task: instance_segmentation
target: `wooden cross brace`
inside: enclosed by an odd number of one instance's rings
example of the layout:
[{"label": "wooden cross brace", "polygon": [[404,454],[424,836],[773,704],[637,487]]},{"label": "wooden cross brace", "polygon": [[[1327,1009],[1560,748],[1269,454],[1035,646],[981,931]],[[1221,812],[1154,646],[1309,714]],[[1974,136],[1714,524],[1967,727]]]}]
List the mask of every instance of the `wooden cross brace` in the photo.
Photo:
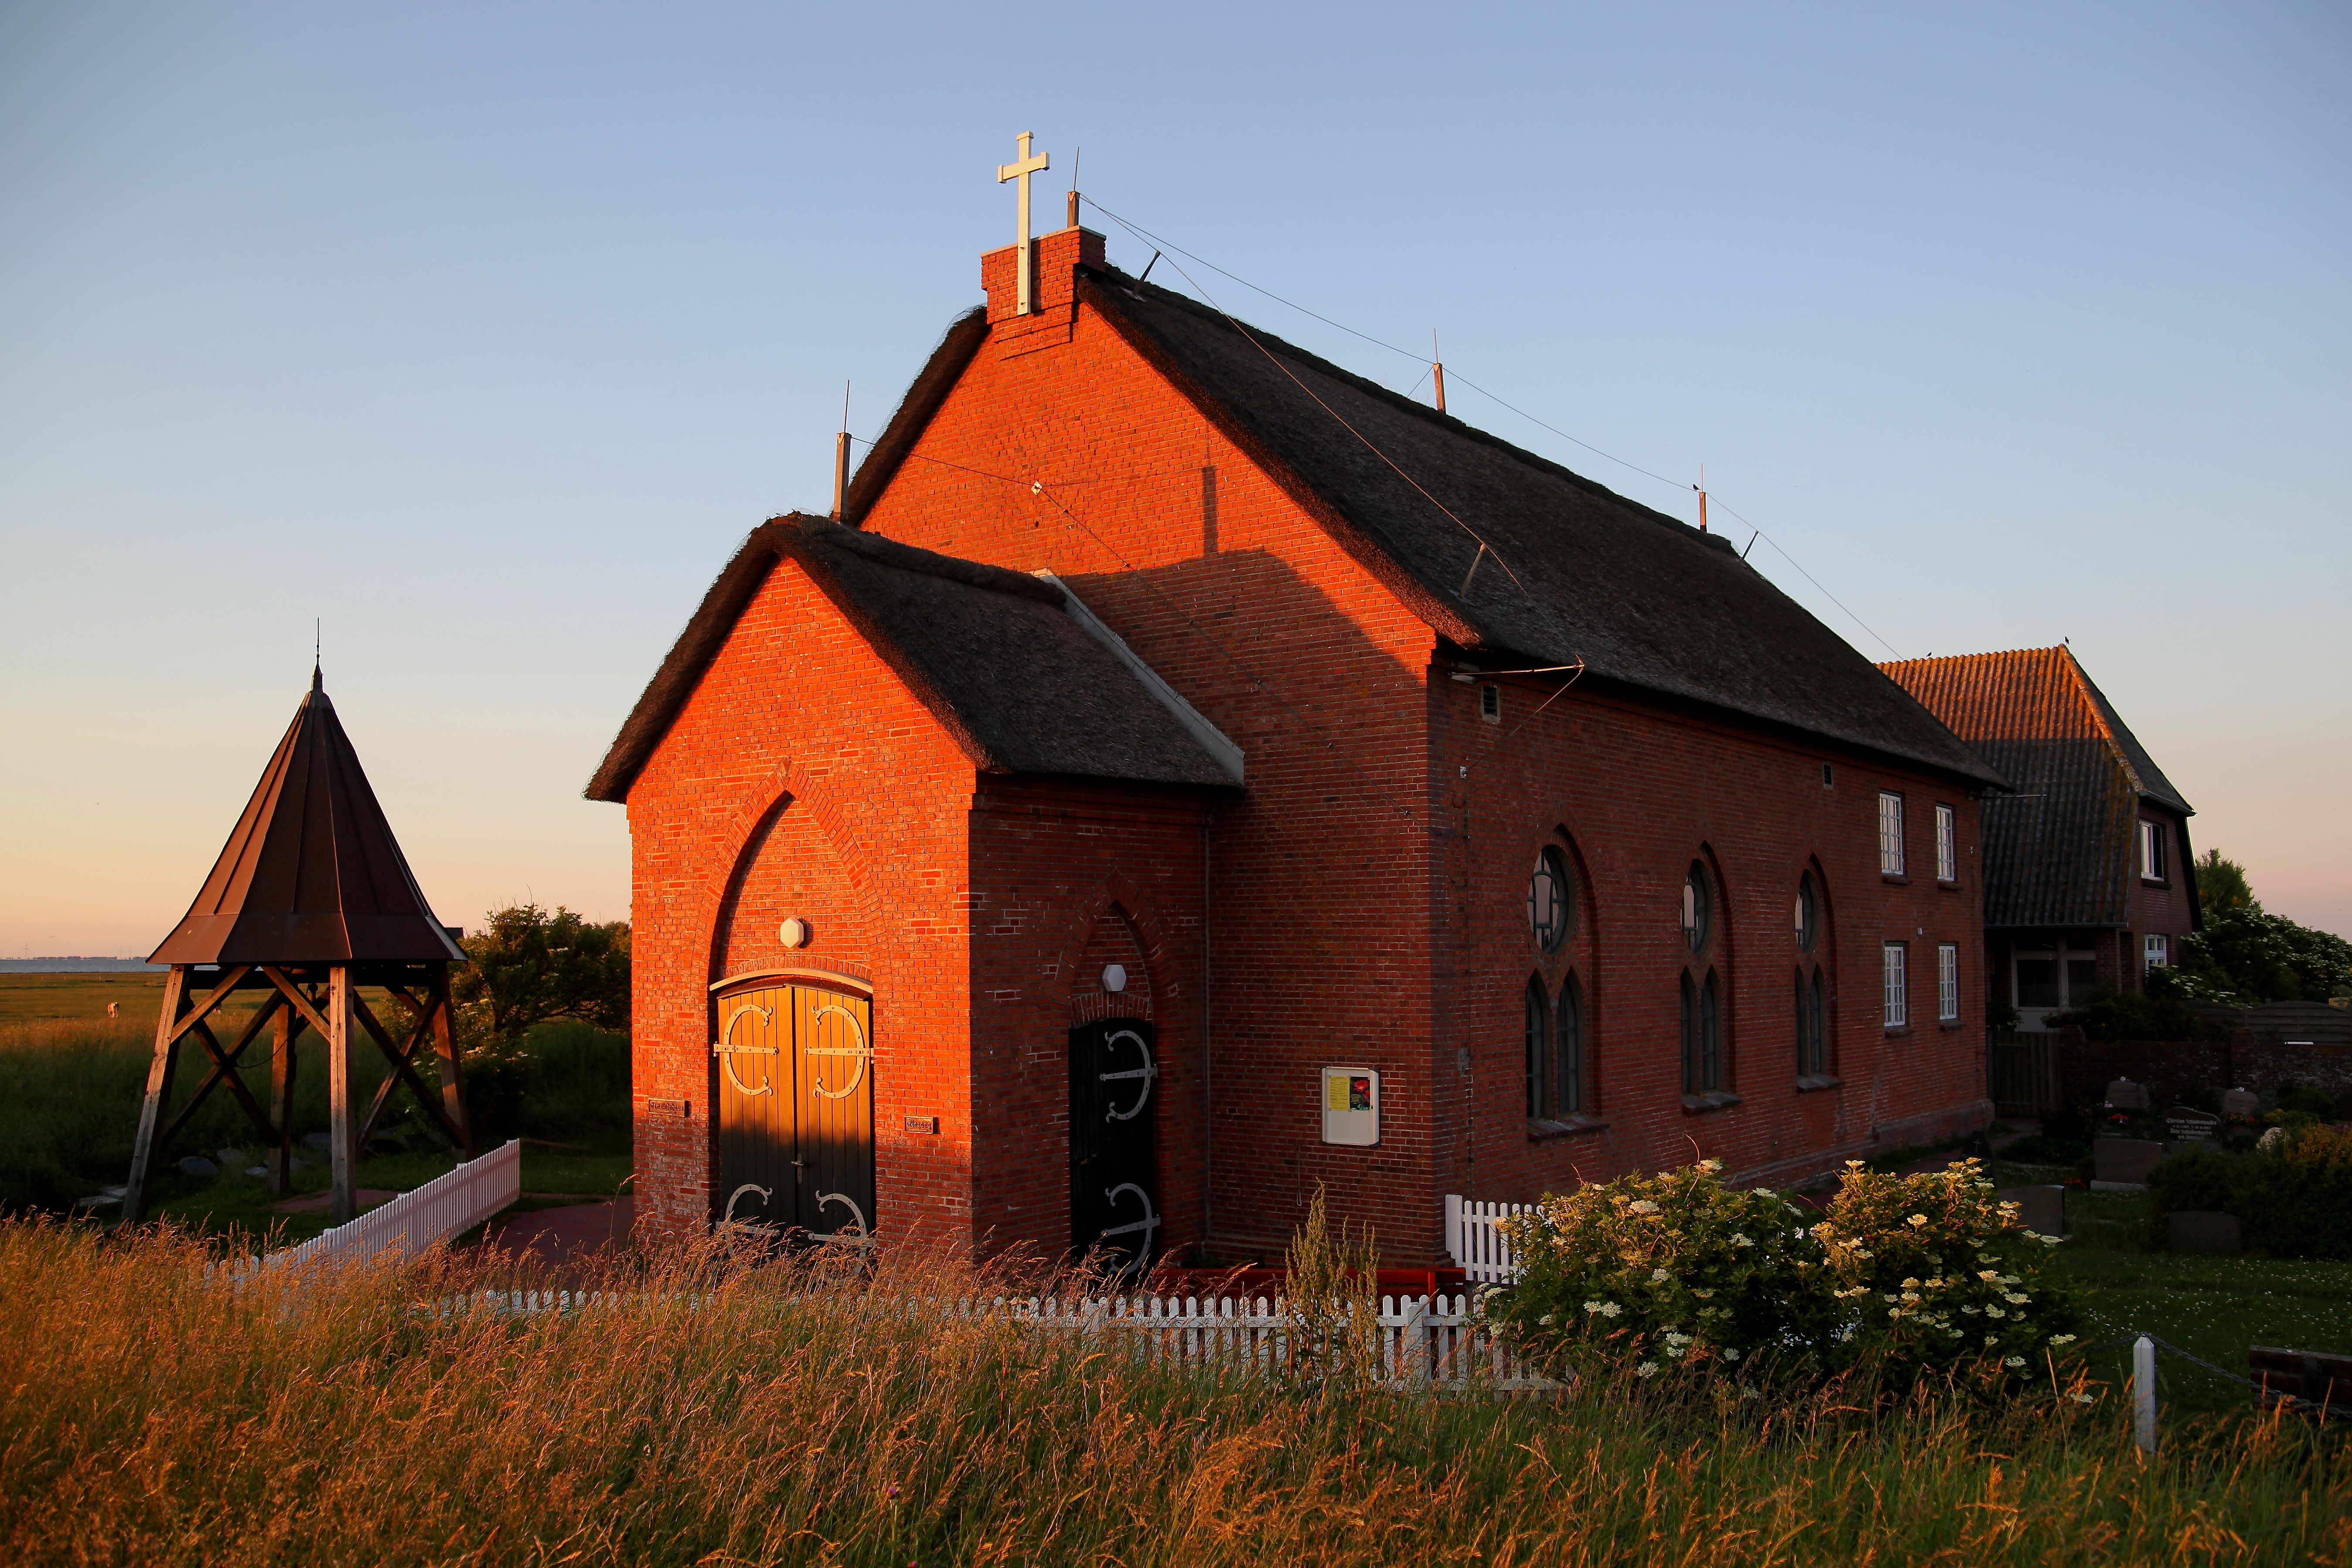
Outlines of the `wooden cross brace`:
[{"label": "wooden cross brace", "polygon": [[[306,1025],[330,1049],[331,1119],[335,1136],[336,1212],[339,1222],[350,1218],[355,1197],[349,1167],[382,1118],[397,1084],[406,1084],[438,1131],[468,1160],[477,1152],[455,1043],[448,973],[440,965],[420,995],[403,986],[386,986],[415,1018],[406,1038],[396,1045],[340,967],[328,989],[328,1011],[279,965],[231,966],[202,998],[191,1000],[188,968],[175,965],[167,978],[123,1207],[125,1220],[141,1219],[154,1158],[184,1130],[215,1088],[225,1083],[271,1149],[271,1189],[281,1194],[289,1188],[295,1037]],[[352,1138],[347,1027],[338,1029],[330,1011],[358,1021],[393,1068],[376,1092],[355,1138]],[[226,1049],[208,1021],[256,969],[269,982],[270,993]],[[266,1025],[273,1025],[271,1109],[265,1109],[244,1082],[237,1067],[246,1051]],[[165,1121],[182,1043],[192,1038],[203,1046],[210,1070],[185,1102]],[[431,1039],[443,1079],[436,1097],[413,1064],[417,1050]]]}]

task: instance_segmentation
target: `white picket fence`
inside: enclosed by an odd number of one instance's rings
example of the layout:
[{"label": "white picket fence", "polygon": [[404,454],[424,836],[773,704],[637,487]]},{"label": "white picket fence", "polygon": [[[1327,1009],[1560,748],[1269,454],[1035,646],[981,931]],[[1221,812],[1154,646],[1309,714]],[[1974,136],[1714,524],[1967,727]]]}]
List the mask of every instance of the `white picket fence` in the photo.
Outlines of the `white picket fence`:
[{"label": "white picket fence", "polygon": [[[1103,1298],[907,1299],[894,1304],[909,1315],[934,1314],[958,1321],[1003,1321],[1035,1333],[1114,1337],[1138,1362],[1182,1369],[1271,1373],[1286,1363],[1300,1322],[1285,1300],[1135,1296]],[[1475,1296],[1381,1297],[1377,1356],[1381,1380],[1395,1386],[1530,1394],[1556,1393],[1567,1385],[1521,1364],[1479,1314]],[[709,1298],[598,1291],[489,1291],[436,1301],[430,1310],[443,1321],[477,1311],[522,1317],[666,1305],[698,1310]],[[783,1298],[777,1307],[789,1310],[799,1299]]]},{"label": "white picket fence", "polygon": [[1518,1268],[1508,1241],[1496,1225],[1498,1220],[1527,1211],[1531,1205],[1472,1200],[1450,1194],[1444,1200],[1444,1233],[1450,1256],[1472,1283],[1506,1284],[1517,1279]]},{"label": "white picket fence", "polygon": [[434,1244],[475,1227],[516,1201],[521,1190],[520,1140],[505,1145],[299,1245],[232,1266],[232,1273],[295,1268],[318,1261],[370,1259],[387,1254],[404,1259],[419,1255]]}]

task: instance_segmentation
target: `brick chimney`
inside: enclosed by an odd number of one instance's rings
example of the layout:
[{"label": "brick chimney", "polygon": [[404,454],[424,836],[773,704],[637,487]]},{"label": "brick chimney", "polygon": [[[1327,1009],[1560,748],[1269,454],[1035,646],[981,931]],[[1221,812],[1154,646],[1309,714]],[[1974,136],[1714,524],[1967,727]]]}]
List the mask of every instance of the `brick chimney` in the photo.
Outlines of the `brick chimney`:
[{"label": "brick chimney", "polygon": [[1079,264],[1099,267],[1108,264],[1105,235],[1077,226],[1041,236],[1034,240],[1034,310],[1025,323],[1016,313],[1018,247],[1009,246],[983,253],[982,259],[982,280],[988,301],[988,320],[992,329],[1003,331],[1009,322],[1016,331],[1025,325],[1058,324],[1066,333],[1073,316],[1075,294],[1074,270]]}]

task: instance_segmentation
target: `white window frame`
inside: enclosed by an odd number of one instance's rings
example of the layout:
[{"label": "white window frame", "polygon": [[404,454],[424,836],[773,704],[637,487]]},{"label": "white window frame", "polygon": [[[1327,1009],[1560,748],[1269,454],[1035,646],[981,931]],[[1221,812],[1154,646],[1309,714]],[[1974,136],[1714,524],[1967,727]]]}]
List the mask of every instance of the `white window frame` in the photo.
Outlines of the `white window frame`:
[{"label": "white window frame", "polygon": [[2143,954],[2143,976],[2158,969],[2169,967],[2168,936],[2151,932],[2144,937]]},{"label": "white window frame", "polygon": [[1948,805],[1939,803],[1935,807],[1935,846],[1937,880],[1949,883],[1957,881],[1957,824],[1955,808]]},{"label": "white window frame", "polygon": [[1907,943],[1889,941],[1883,944],[1883,975],[1884,1026],[1888,1029],[1906,1027],[1908,1024],[1907,1001]]},{"label": "white window frame", "polygon": [[1959,1015],[1958,943],[1946,942],[1938,945],[1937,954],[1938,1020],[1945,1023],[1958,1022]]},{"label": "white window frame", "polygon": [[2161,881],[2167,880],[2165,825],[2159,821],[2142,819],[2139,824],[2140,874],[2144,880]]},{"label": "white window frame", "polygon": [[1905,874],[1906,861],[1903,822],[1904,797],[1900,793],[1882,790],[1878,795],[1879,806],[1878,831],[1881,871],[1883,875],[1901,876]]}]

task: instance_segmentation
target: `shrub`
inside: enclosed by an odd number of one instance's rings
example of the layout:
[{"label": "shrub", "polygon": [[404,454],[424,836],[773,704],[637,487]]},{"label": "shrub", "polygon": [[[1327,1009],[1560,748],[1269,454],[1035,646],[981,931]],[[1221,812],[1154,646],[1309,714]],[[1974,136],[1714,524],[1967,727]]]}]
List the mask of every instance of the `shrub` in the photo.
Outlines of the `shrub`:
[{"label": "shrub", "polygon": [[2101,995],[2079,1010],[2051,1016],[2051,1025],[2080,1026],[2086,1040],[2104,1042],[2132,1040],[2198,1042],[2228,1038],[2229,1026],[2212,1021],[2185,1001],[2174,996],[2123,993]]},{"label": "shrub", "polygon": [[2334,1117],[2336,1107],[2335,1098],[2321,1089],[2288,1084],[2281,1087],[2278,1095],[2278,1110],[2291,1112],[2301,1111],[2323,1120]]},{"label": "shrub", "polygon": [[1994,1388],[2013,1387],[2045,1374],[2044,1354],[2074,1343],[2075,1309],[2043,1268],[2046,1241],[2021,1229],[2013,1205],[2000,1203],[1973,1159],[1914,1176],[1870,1172],[1851,1162],[1822,1222],[1804,1228],[1801,1210],[1769,1190],[1738,1191],[1723,1186],[1716,1161],[1655,1174],[1634,1173],[1552,1197],[1502,1224],[1522,1264],[1519,1280],[1490,1299],[1486,1310],[1538,1359],[1571,1372],[1631,1362],[1643,1378],[1759,1362],[1761,1376],[1814,1376],[1860,1366],[1870,1382],[1905,1387],[1930,1373],[1963,1369]]},{"label": "shrub", "polygon": [[2227,1211],[2231,1200],[2232,1156],[2209,1143],[2193,1144],[2159,1161],[2148,1176],[2151,1212],[2155,1216],[2182,1211]]},{"label": "shrub", "polygon": [[2000,1201],[1975,1160],[1962,1160],[1939,1172],[1902,1175],[1871,1172],[1853,1161],[1814,1236],[1824,1247],[1835,1300],[1852,1306],[1840,1332],[1857,1354],[1874,1359],[1884,1382],[1906,1385],[1928,1373],[1967,1366],[1988,1380],[2015,1384],[2045,1376],[2044,1356],[2077,1342],[2078,1311],[2046,1264],[2047,1249],[2059,1239],[2024,1230],[2014,1204]]},{"label": "shrub", "polygon": [[2238,1216],[2245,1246],[2274,1256],[2315,1258],[2352,1258],[2352,1129],[2309,1126],[2290,1129],[2273,1142],[2245,1153],[2229,1153],[2200,1145],[2168,1156],[2156,1166],[2149,1178],[2155,1216],[2184,1210],[2220,1210]]},{"label": "shrub", "polygon": [[1769,1351],[1790,1364],[1809,1360],[1829,1338],[1830,1302],[1818,1283],[1823,1273],[1823,1250],[1801,1227],[1803,1211],[1768,1189],[1737,1191],[1721,1184],[1719,1162],[1706,1162],[1654,1174],[1637,1173],[1543,1199],[1532,1210],[1500,1223],[1523,1267],[1517,1283],[1490,1298],[1486,1310],[1545,1362],[1563,1370],[1584,1371],[1632,1361],[1643,1377],[1732,1363]]}]

